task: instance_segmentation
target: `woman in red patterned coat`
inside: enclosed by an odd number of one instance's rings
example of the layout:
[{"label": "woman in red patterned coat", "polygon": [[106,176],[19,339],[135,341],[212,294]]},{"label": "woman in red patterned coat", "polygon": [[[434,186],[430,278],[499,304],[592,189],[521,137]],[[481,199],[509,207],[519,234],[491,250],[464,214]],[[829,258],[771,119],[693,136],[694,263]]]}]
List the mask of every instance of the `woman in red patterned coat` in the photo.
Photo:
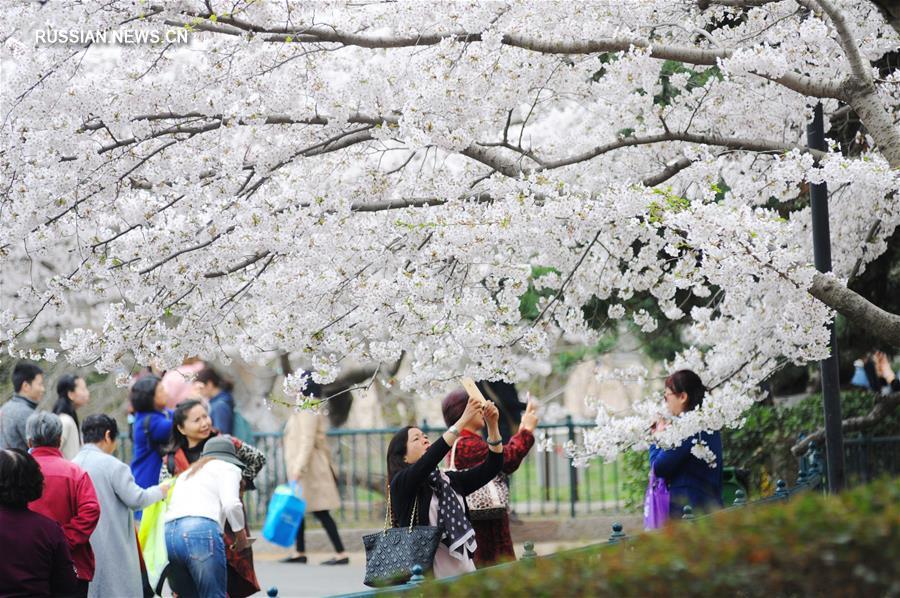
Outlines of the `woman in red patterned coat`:
[{"label": "woman in red patterned coat", "polygon": [[[489,566],[498,562],[516,559],[509,527],[509,513],[504,513],[501,518],[486,520],[475,520],[471,522],[476,534],[477,547],[474,558],[477,567]],[[534,443],[534,430],[538,422],[535,403],[530,402],[522,416],[519,430],[504,446],[502,471],[506,474],[511,474],[516,471]],[[484,424],[483,418],[477,417],[461,430],[460,435],[455,444],[455,468],[461,470],[476,467],[487,459],[489,447],[481,435]],[[450,393],[441,404],[446,426],[451,426],[457,422],[465,409],[469,394],[461,388]]]}]

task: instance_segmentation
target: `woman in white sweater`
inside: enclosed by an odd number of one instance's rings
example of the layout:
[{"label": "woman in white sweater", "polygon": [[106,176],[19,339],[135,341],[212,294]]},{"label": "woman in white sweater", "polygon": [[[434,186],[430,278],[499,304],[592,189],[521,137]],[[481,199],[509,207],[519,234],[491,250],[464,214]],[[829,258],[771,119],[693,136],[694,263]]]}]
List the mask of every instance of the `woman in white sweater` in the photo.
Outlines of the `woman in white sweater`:
[{"label": "woman in white sweater", "polygon": [[83,377],[72,374],[63,374],[57,383],[57,390],[58,398],[53,408],[53,412],[59,416],[63,426],[60,449],[65,459],[72,460],[77,455],[82,445],[82,439],[79,429],[78,417],[76,411],[88,403],[90,399],[90,393]]},{"label": "woman in white sweater", "polygon": [[227,569],[223,533],[226,520],[235,533],[236,549],[241,550],[249,545],[239,493],[243,463],[238,459],[234,445],[227,437],[218,436],[209,439],[204,447],[201,458],[176,479],[165,519],[166,546],[170,564],[170,586],[181,597],[226,598],[227,582]]}]

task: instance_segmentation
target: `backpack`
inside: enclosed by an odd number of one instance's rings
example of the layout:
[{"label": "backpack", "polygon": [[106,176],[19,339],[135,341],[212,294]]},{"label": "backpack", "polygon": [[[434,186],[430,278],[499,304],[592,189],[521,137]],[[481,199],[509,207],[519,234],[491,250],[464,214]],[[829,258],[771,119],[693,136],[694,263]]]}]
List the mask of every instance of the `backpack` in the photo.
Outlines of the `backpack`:
[{"label": "backpack", "polygon": [[235,409],[233,415],[233,425],[232,436],[252,445],[254,442],[254,436],[253,429],[249,421]]}]

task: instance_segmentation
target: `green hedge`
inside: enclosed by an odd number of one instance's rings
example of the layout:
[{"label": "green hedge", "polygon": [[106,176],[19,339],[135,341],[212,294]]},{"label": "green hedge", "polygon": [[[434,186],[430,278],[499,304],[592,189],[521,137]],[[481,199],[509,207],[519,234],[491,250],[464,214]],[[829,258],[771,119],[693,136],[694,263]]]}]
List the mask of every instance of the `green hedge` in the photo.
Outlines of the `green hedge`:
[{"label": "green hedge", "polygon": [[883,481],[829,498],[814,494],[795,497],[788,503],[763,504],[718,513],[692,522],[680,522],[656,533],[644,534],[628,542],[612,546],[601,545],[489,569],[451,580],[425,583],[420,588],[424,596],[762,596],[876,596],[900,594],[900,578],[897,574],[900,557],[900,480]]}]

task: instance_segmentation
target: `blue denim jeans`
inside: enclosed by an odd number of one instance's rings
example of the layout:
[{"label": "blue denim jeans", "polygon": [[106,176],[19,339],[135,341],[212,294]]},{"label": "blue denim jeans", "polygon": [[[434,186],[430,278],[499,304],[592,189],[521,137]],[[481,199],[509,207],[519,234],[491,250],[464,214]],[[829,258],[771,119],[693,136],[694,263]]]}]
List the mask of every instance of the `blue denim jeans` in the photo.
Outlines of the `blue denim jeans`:
[{"label": "blue denim jeans", "polygon": [[166,546],[169,559],[169,586],[182,598],[226,598],[227,580],[227,568],[224,543],[222,533],[217,522],[203,517],[184,517],[165,523]]}]

